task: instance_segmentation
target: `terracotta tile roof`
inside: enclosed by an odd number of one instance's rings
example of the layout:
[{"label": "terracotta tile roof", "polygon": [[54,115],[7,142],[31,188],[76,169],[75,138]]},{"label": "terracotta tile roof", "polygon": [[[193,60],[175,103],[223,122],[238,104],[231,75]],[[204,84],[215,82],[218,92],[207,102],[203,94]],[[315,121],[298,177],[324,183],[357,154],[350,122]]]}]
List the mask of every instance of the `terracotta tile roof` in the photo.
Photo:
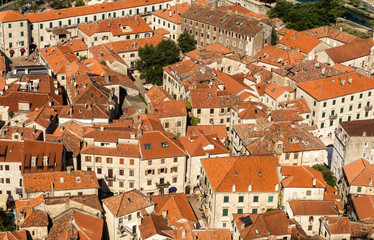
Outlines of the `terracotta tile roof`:
[{"label": "terracotta tile roof", "polygon": [[[110,43],[106,44],[102,44],[94,46],[89,48],[89,51],[93,57],[97,59],[100,62],[104,61],[105,62],[109,62],[109,64],[114,64],[112,63],[117,62],[127,66],[126,62],[118,55],[118,52],[115,52],[113,47],[111,46],[115,44],[113,43]],[[116,44],[121,43],[123,42],[116,42]]]},{"label": "terracotta tile roof", "polygon": [[[104,44],[107,48],[113,50],[114,53],[118,54],[128,52],[137,52],[140,48],[145,46],[146,44],[155,46],[163,40],[163,37],[159,35],[153,35],[152,37],[146,38],[140,38],[132,40],[128,40],[116,42],[108,43]],[[96,57],[99,54],[95,54]],[[90,50],[91,52],[91,47]]]},{"label": "terracotta tile roof", "polygon": [[331,59],[334,63],[343,63],[350,60],[357,59],[357,58],[369,55],[371,49],[374,45],[373,39],[371,38],[367,38],[369,39],[365,39],[358,41],[357,41],[344,45],[333,48],[327,49],[325,51],[326,53]]},{"label": "terracotta tile roof", "polygon": [[299,115],[295,110],[289,109],[277,109],[279,110],[274,110],[270,112],[271,118],[272,121],[277,122],[284,122],[288,121],[293,122],[302,121],[305,119]]},{"label": "terracotta tile roof", "polygon": [[259,96],[264,96],[265,90],[268,84],[264,83],[260,83],[262,84],[258,84],[254,85],[256,86],[256,91],[258,92]]},{"label": "terracotta tile roof", "polygon": [[48,214],[45,212],[40,210],[34,209],[30,209],[26,211],[26,215],[25,219],[19,222],[19,226],[22,228],[35,227],[47,227],[49,224]]},{"label": "terracotta tile roof", "polygon": [[158,28],[160,29],[153,30],[153,33],[156,35],[163,36],[169,34],[170,34],[170,32],[163,28]]},{"label": "terracotta tile roof", "polygon": [[183,137],[179,137],[179,141],[183,144],[184,147],[191,156],[204,156],[207,154],[211,155],[222,154],[228,154],[229,152],[219,139],[216,134],[205,134],[200,130],[198,129],[188,136]]},{"label": "terracotta tile roof", "polygon": [[78,52],[88,50],[88,48],[86,44],[83,39],[73,39],[66,43],[61,46],[67,46],[74,52]]},{"label": "terracotta tile roof", "polygon": [[115,147],[117,148],[99,147],[91,145],[81,149],[81,154],[101,155],[104,156],[115,156],[122,157],[124,156],[129,157],[140,158],[139,146],[138,145],[128,144],[119,144]]},{"label": "terracotta tile roof", "polygon": [[323,217],[321,218],[322,222],[322,225],[323,223],[330,234],[350,234],[351,232],[351,226],[349,218],[347,217],[339,216],[341,217]]},{"label": "terracotta tile roof", "polygon": [[197,5],[193,4],[189,9],[182,14],[182,18],[191,19],[208,24],[239,33],[253,37],[262,30],[263,27],[260,26],[260,21],[254,19],[243,16],[233,14],[226,11],[221,10],[217,9],[213,9],[202,5]]},{"label": "terracotta tile roof", "polygon": [[239,112],[238,117],[243,120],[244,119],[252,119],[267,118],[268,116],[267,111],[268,113],[268,107],[261,103],[249,102],[243,102],[233,107],[232,107],[235,111]]},{"label": "terracotta tile roof", "polygon": [[359,221],[361,222],[350,222],[351,228],[351,238],[367,238],[373,234],[374,232],[374,224],[372,223],[367,223],[363,221]]},{"label": "terracotta tile roof", "polygon": [[296,63],[289,66],[284,66],[278,69],[274,69],[273,72],[283,77],[287,77],[298,83],[306,82],[319,79],[326,77],[331,76],[342,74],[342,72],[324,63],[321,63],[315,60],[307,60],[300,62]]},{"label": "terracotta tile roof", "polygon": [[276,166],[278,165],[278,158],[273,156],[244,156],[242,157],[227,157],[219,158],[201,159],[202,164],[208,178],[214,191],[219,192],[231,192],[234,184],[236,187],[236,192],[248,192],[248,186],[252,185],[252,192],[275,192],[276,186],[279,182],[276,170]]},{"label": "terracotta tile roof", "polygon": [[139,226],[140,234],[143,240],[144,239],[148,239],[156,235],[160,235],[166,239],[168,239],[169,236],[162,231],[167,230],[171,230],[173,229],[168,226],[168,223],[166,219],[161,216],[157,215],[149,215],[142,219],[141,225]]},{"label": "terracotta tile roof", "polygon": [[108,119],[110,118],[110,114],[107,110],[107,106],[99,106],[95,104],[91,105],[91,109],[87,108],[84,104],[75,104],[72,106],[64,106],[59,113],[59,118],[68,118],[73,120],[78,119],[90,119],[88,120],[97,119]]},{"label": "terracotta tile roof", "polygon": [[287,92],[286,88],[282,87],[277,84],[272,82],[267,85],[265,89],[265,93],[275,100],[279,98],[280,96],[284,94],[288,94],[288,90]]},{"label": "terracotta tile roof", "polygon": [[183,3],[181,4],[177,4],[170,7],[170,10],[166,9],[158,10],[160,11],[153,12],[153,15],[155,15],[166,20],[177,24],[181,24],[181,16],[190,6],[190,4],[188,3]]},{"label": "terracotta tile roof", "polygon": [[373,181],[374,177],[374,166],[372,165],[367,161],[363,159],[360,159],[343,167],[343,170],[346,177],[348,181],[349,185],[364,186],[370,186],[370,181]]},{"label": "terracotta tile roof", "polygon": [[240,97],[233,95],[227,91],[218,91],[214,88],[200,88],[198,89],[190,89],[190,92],[191,104],[193,108],[215,108],[230,107],[233,105],[237,104],[241,101]]},{"label": "terracotta tile roof", "polygon": [[[283,180],[281,182],[283,187],[309,188],[317,187],[318,188],[324,188],[327,186],[322,174],[322,173],[308,166],[289,166],[283,165],[281,168]],[[315,185],[313,185],[313,180],[317,181]]]},{"label": "terracotta tile roof", "polygon": [[287,66],[301,61],[305,59],[305,56],[301,53],[293,49],[282,49],[278,47],[270,45],[266,45],[258,54],[253,57],[257,59],[261,62],[269,64],[280,67],[283,66]]},{"label": "terracotta tile roof", "polygon": [[49,197],[45,200],[45,204],[48,205],[62,204],[63,203],[67,205],[75,205],[78,203],[81,205],[87,206],[103,212],[103,207],[102,209],[101,203],[97,195],[95,194],[91,194],[93,195],[81,195],[69,196],[53,197]]},{"label": "terracotta tile roof", "polygon": [[328,37],[339,41],[345,43],[349,43],[357,41],[362,40],[361,38],[357,37],[328,26],[321,26],[323,27],[319,27],[306,30],[300,32],[302,33],[313,38],[318,39],[324,38]]},{"label": "terracotta tile roof", "polygon": [[289,203],[294,216],[307,215],[311,216],[315,215],[330,216],[337,215],[335,216],[341,215],[342,211],[343,212],[340,208],[341,208],[341,204],[335,201],[315,200],[290,200]]},{"label": "terracotta tile roof", "polygon": [[132,115],[132,116],[134,120],[134,129],[138,130],[142,130],[143,132],[154,131],[163,131],[163,128],[160,121],[156,115],[148,114],[144,114],[140,115]]},{"label": "terracotta tile roof", "polygon": [[324,200],[334,200],[339,201],[341,200],[341,196],[337,190],[336,190],[331,186],[327,184],[326,187],[326,189],[324,195]]},{"label": "terracotta tile roof", "polygon": [[279,44],[284,45],[291,48],[296,48],[300,50],[301,52],[305,54],[309,54],[321,41],[317,39],[308,36],[300,32],[298,32],[294,30],[290,30],[279,40]]},{"label": "terracotta tile roof", "polygon": [[216,8],[218,9],[230,12],[237,14],[242,14],[247,17],[253,18],[259,20],[261,20],[268,19],[268,15],[261,15],[249,10],[249,9],[246,8],[237,4],[234,4],[234,5],[218,7]]},{"label": "terracotta tile roof", "polygon": [[[289,224],[288,219],[285,212],[278,210],[274,210],[261,214],[233,214],[233,217],[236,224],[240,233],[242,239],[265,239],[269,238],[270,239],[276,236],[290,235],[291,231],[289,228]],[[253,222],[248,226],[243,226],[248,218]]]},{"label": "terracotta tile roof", "polygon": [[[374,89],[374,79],[367,77],[356,72],[348,73],[333,77],[325,78],[313,81],[301,83],[298,84],[298,87],[302,89],[316,100],[321,101],[334,98],[356,93]],[[351,83],[348,82],[351,80]]]},{"label": "terracotta tile roof", "polygon": [[44,203],[45,199],[43,195],[44,194],[42,194],[38,196],[38,197],[26,200],[19,200],[15,202],[16,212],[17,210],[17,215],[19,215],[19,212],[25,212],[25,213],[30,210],[33,209],[39,205],[43,203]]},{"label": "terracotta tile roof", "polygon": [[190,205],[184,193],[180,193],[176,194],[171,194],[165,195],[151,196],[151,200],[155,202],[155,215],[162,216],[164,212],[168,212],[166,218],[168,221],[169,226],[179,227],[184,225],[184,221],[190,221],[194,223],[198,221],[193,210]]},{"label": "terracotta tile roof", "polygon": [[311,111],[306,102],[304,98],[299,98],[301,99],[296,99],[288,101],[282,102],[279,103],[280,106],[286,109],[291,109],[295,111],[300,114],[310,113]]},{"label": "terracotta tile roof", "polygon": [[[142,159],[155,159],[160,158],[177,157],[186,156],[187,152],[184,150],[183,146],[174,134],[160,131],[148,131],[143,133],[141,137],[139,137],[139,142]],[[150,148],[148,147],[150,143]],[[146,147],[147,144],[147,149]]]},{"label": "terracotta tile roof", "polygon": [[4,11],[0,13],[0,22],[5,23],[5,22],[9,22],[18,21],[27,20],[27,18],[21,13],[18,11],[11,10],[7,11]]},{"label": "terracotta tile roof", "polygon": [[148,32],[152,32],[152,27],[151,29],[141,16],[131,16],[127,17],[120,18],[108,19],[96,22],[81,25],[77,28],[88,36],[92,36],[93,34],[98,33],[111,32],[112,36],[117,36],[133,34]]},{"label": "terracotta tile roof", "polygon": [[136,131],[132,128],[124,127],[104,127],[96,128],[98,127],[94,128],[93,129],[93,130],[89,132],[84,134],[84,138],[93,138],[94,141],[101,142],[109,142],[116,143],[121,139],[135,139],[136,135]]},{"label": "terracotta tile roof", "polygon": [[150,200],[150,198],[145,195],[138,190],[135,189],[130,191],[113,196],[102,200],[103,203],[110,211],[115,217],[120,217],[127,214],[143,209],[156,203]]},{"label": "terracotta tile roof", "polygon": [[226,240],[231,238],[231,233],[229,229],[208,229],[200,230],[202,229],[197,229],[193,231],[193,233],[197,238],[198,239],[209,239],[222,240]]},{"label": "terracotta tile roof", "polygon": [[160,118],[182,116],[187,116],[187,114],[186,105],[184,100],[176,100],[172,101],[165,101],[154,103],[153,102],[152,110],[155,115]]},{"label": "terracotta tile roof", "polygon": [[187,129],[187,136],[195,135],[199,135],[200,133],[208,135],[214,134],[215,135],[220,139],[227,139],[227,135],[226,126],[224,125],[200,125],[198,126],[188,126]]},{"label": "terracotta tile roof", "polygon": [[342,71],[340,72],[345,73],[354,72],[355,70],[354,68],[347,66],[344,65],[339,63],[337,63],[332,66],[332,67],[339,71]]},{"label": "terracotta tile roof", "polygon": [[372,119],[366,119],[368,120],[364,120],[346,121],[340,122],[341,127],[342,126],[349,136],[354,137],[358,137],[362,136],[366,134],[366,136],[373,136],[374,134],[374,120]]},{"label": "terracotta tile roof", "polygon": [[265,123],[253,124],[242,124],[234,125],[233,128],[239,136],[243,144],[252,155],[276,154],[277,142],[282,142],[283,146],[282,153],[290,152],[294,152],[318,150],[326,149],[326,147],[319,138],[316,137],[301,126],[287,122],[263,122]]},{"label": "terracotta tile roof", "polygon": [[0,139],[4,139],[13,140],[13,134],[18,134],[19,138],[18,140],[36,140],[41,139],[42,133],[42,131],[34,129],[34,128],[21,127],[11,126],[3,126],[3,128],[1,130],[1,134]]},{"label": "terracotta tile roof", "polygon": [[57,113],[57,112],[50,107],[49,106],[45,106],[39,109],[35,109],[35,111],[30,112],[26,115],[27,119],[27,120],[24,121],[24,125],[27,126],[33,123],[36,123],[45,128],[48,128],[51,124],[53,119],[56,117]]},{"label": "terracotta tile roof", "polygon": [[87,15],[97,14],[112,11],[143,6],[161,3],[170,2],[167,0],[130,0],[126,1],[118,1],[100,4],[90,5],[86,6],[69,8],[50,11],[38,13],[34,13],[26,14],[25,17],[29,19],[30,22],[41,22],[59,19],[61,19],[80,16]]},{"label": "terracotta tile roof", "polygon": [[213,43],[215,44],[211,44],[204,46],[206,47],[201,47],[189,52],[185,53],[186,56],[196,61],[208,61],[208,58],[221,58],[226,55],[232,54],[234,52],[233,51],[218,43]]},{"label": "terracotta tile roof", "polygon": [[[214,69],[213,71],[220,80],[224,83],[225,89],[229,91],[230,93],[234,95],[238,95],[244,91],[249,91],[253,93],[255,93],[254,92],[253,88],[252,88],[247,85],[242,81],[238,80],[227,74],[223,72],[218,71]],[[241,99],[244,100],[246,99]]]},{"label": "terracotta tile roof", "polygon": [[145,95],[149,100],[152,103],[160,102],[165,101],[170,101],[175,99],[167,92],[167,91],[160,87],[156,85],[155,85],[151,88],[146,92],[145,91]]},{"label": "terracotta tile roof", "polygon": [[47,63],[49,67],[53,70],[55,74],[65,73],[65,66],[74,61],[78,59],[69,46],[54,46],[56,47],[52,47],[41,49],[38,51]]},{"label": "terracotta tile roof", "polygon": [[58,191],[78,189],[82,189],[99,188],[98,181],[94,172],[76,171],[72,171],[70,174],[67,172],[40,173],[23,174],[24,184],[24,190],[26,193],[41,192],[46,192],[51,191],[51,186],[52,182],[54,191]]},{"label": "terracotta tile roof", "polygon": [[23,240],[27,239],[27,234],[26,230],[18,230],[16,231],[12,231],[0,232],[0,239],[3,240]]},{"label": "terracotta tile roof", "polygon": [[51,229],[49,231],[48,235],[47,240],[54,240],[77,239],[94,240],[98,240],[102,239],[104,220],[98,217],[87,214],[77,210],[70,209],[70,210],[64,213],[53,220]]},{"label": "terracotta tile roof", "polygon": [[357,214],[358,220],[362,220],[374,217],[374,196],[370,195],[362,195],[360,196],[352,196],[352,200],[353,206],[354,209]]},{"label": "terracotta tile roof", "polygon": [[291,30],[292,29],[285,28],[287,27],[284,27],[280,28],[278,31],[277,29],[278,34],[282,36],[282,37],[287,34],[287,32]]}]

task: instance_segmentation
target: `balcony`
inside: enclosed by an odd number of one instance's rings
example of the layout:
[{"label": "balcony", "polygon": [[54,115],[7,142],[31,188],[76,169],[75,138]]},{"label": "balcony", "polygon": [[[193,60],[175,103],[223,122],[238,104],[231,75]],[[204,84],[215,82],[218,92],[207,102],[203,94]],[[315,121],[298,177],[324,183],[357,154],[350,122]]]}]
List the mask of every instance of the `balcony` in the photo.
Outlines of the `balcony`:
[{"label": "balcony", "polygon": [[158,189],[163,188],[167,188],[171,185],[170,184],[169,182],[165,183],[156,183],[157,188],[160,188]]},{"label": "balcony", "polygon": [[365,106],[365,111],[371,111],[373,107],[372,106],[372,105],[368,106]]},{"label": "balcony", "polygon": [[333,114],[335,115],[330,115],[329,118],[331,120],[333,120],[337,118],[337,114]]},{"label": "balcony", "polygon": [[112,176],[110,176],[104,175],[105,180],[108,181],[116,181],[116,175]]},{"label": "balcony", "polygon": [[23,193],[22,188],[15,188],[16,190],[16,194],[22,194]]},{"label": "balcony", "polygon": [[136,233],[133,233],[132,229],[131,229],[127,226],[123,225],[119,225],[118,228],[119,233],[121,236],[122,237],[127,236],[127,234],[129,234],[134,237],[136,236]]}]

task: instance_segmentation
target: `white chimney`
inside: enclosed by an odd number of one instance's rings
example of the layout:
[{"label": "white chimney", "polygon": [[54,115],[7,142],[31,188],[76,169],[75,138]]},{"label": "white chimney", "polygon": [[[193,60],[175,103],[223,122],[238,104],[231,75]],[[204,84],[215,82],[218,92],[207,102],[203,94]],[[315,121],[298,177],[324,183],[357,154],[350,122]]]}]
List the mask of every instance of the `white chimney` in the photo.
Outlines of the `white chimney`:
[{"label": "white chimney", "polygon": [[369,181],[369,186],[372,186],[373,184],[373,178],[370,178]]},{"label": "white chimney", "polygon": [[183,230],[182,233],[182,238],[186,238],[186,230]]},{"label": "white chimney", "polygon": [[248,188],[248,192],[251,192],[252,190],[252,185],[249,185]]},{"label": "white chimney", "polygon": [[235,192],[236,190],[236,185],[232,185],[232,192]]},{"label": "white chimney", "polygon": [[316,187],[316,180],[317,179],[313,178],[313,183],[312,181],[313,187]]},{"label": "white chimney", "polygon": [[275,190],[276,192],[279,191],[279,184],[276,184],[275,186]]},{"label": "white chimney", "polygon": [[166,219],[167,218],[167,214],[168,212],[167,211],[163,211],[162,214],[163,218]]}]

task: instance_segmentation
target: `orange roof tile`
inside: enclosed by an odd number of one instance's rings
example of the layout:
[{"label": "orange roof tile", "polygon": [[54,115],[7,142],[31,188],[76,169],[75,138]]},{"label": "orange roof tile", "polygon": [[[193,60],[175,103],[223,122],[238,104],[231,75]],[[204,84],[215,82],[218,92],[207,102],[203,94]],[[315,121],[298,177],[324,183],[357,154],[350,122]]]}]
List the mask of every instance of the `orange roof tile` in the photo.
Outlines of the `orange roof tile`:
[{"label": "orange roof tile", "polygon": [[288,47],[295,48],[299,49],[302,53],[309,54],[321,41],[317,39],[308,36],[300,32],[294,31],[295,30],[290,30],[280,39],[279,43]]},{"label": "orange roof tile", "polygon": [[158,28],[160,29],[153,30],[153,32],[156,36],[156,34],[160,36],[164,36],[165,35],[170,34],[170,32],[163,28]]},{"label": "orange roof tile", "polygon": [[[139,50],[139,48],[144,47],[146,44],[155,46],[163,40],[163,37],[159,35],[154,35],[154,36],[147,38],[140,38],[132,40],[128,40],[116,42],[108,43],[104,44],[107,48],[113,50],[116,54],[127,52],[134,52]],[[90,50],[91,52],[91,47]]]},{"label": "orange roof tile", "polygon": [[94,172],[76,171],[72,171],[70,174],[67,172],[40,173],[23,174],[24,184],[25,193],[42,192],[51,191],[51,185],[53,182],[53,189],[56,191],[76,189],[80,189],[99,188],[98,181]]},{"label": "orange roof tile", "polygon": [[1,133],[3,134],[5,134],[0,137],[1,139],[5,139],[12,140],[13,138],[13,134],[18,133],[20,136],[21,137],[17,140],[36,140],[41,139],[43,133],[39,130],[37,130],[34,128],[21,127],[13,126],[5,126],[1,129]]},{"label": "orange roof tile", "polygon": [[320,26],[322,27],[318,27],[302,31],[300,32],[302,33],[309,36],[314,38],[319,39],[327,37],[337,40],[344,43],[349,43],[357,41],[362,40],[361,38],[354,36],[344,32],[338,30],[329,26]]},{"label": "orange roof tile", "polygon": [[349,234],[351,233],[351,229],[350,220],[348,217],[341,216],[339,217],[322,217],[321,220],[322,220],[322,224],[324,224],[326,228],[329,232],[331,234]]},{"label": "orange roof tile", "polygon": [[198,48],[192,51],[185,53],[186,56],[196,61],[198,60],[198,55],[200,55],[204,53],[215,52],[219,54],[226,55],[232,54],[233,52],[233,51],[218,43],[213,43],[215,44],[210,44],[203,47]]},{"label": "orange roof tile", "polygon": [[262,62],[276,66],[280,67],[283,66],[287,66],[301,61],[305,59],[304,55],[297,51],[293,49],[282,49],[278,47],[270,45],[266,45],[258,54],[253,57],[257,59],[261,62]]},{"label": "orange roof tile", "polygon": [[374,177],[374,165],[372,165],[367,161],[363,159],[361,159],[347,165],[343,167],[343,171],[348,181],[349,185],[366,186],[370,186],[370,181],[373,181]]},{"label": "orange roof tile", "polygon": [[102,200],[103,203],[115,217],[119,217],[136,211],[139,211],[154,204],[156,204],[152,201],[145,195],[138,190],[135,189],[130,191],[113,196]]},{"label": "orange roof tile", "polygon": [[27,231],[25,230],[18,230],[16,231],[12,231],[0,232],[0,239],[3,240],[23,240],[27,239]]},{"label": "orange roof tile", "polygon": [[117,148],[99,147],[91,145],[81,149],[81,154],[86,154],[106,156],[115,156],[122,157],[124,156],[129,157],[140,158],[140,154],[138,145],[132,144],[119,144],[115,147]]},{"label": "orange roof tile", "polygon": [[249,10],[249,9],[246,8],[237,4],[234,4],[234,5],[218,7],[217,9],[223,10],[226,11],[230,11],[236,14],[238,13],[242,14],[247,17],[254,18],[258,20],[263,20],[268,19],[268,15],[261,15]]},{"label": "orange roof tile", "polygon": [[76,52],[88,50],[88,48],[86,44],[83,39],[73,39],[66,43],[61,46],[67,46],[74,52]]},{"label": "orange roof tile", "polygon": [[300,114],[308,113],[312,112],[311,111],[306,102],[304,98],[299,98],[301,99],[296,99],[288,101],[282,102],[279,103],[279,105],[286,109],[291,109],[295,111]]},{"label": "orange roof tile", "polygon": [[100,4],[90,5],[86,6],[69,8],[50,11],[45,12],[35,13],[26,14],[25,17],[29,19],[30,22],[41,22],[59,19],[68,18],[87,15],[97,14],[112,11],[132,8],[160,3],[169,2],[169,0],[128,0],[126,1],[118,1]]},{"label": "orange roof tile", "polygon": [[[298,87],[302,89],[316,100],[321,101],[334,98],[356,93],[361,92],[372,89],[374,89],[374,79],[367,77],[356,72],[352,72],[332,77],[301,83],[298,84]],[[351,83],[348,82],[351,80]],[[342,82],[344,85],[343,87]]]},{"label": "orange roof tile", "polygon": [[166,210],[167,216],[166,218],[171,226],[176,226],[176,227],[184,225],[184,220],[190,221],[194,223],[198,221],[193,210],[190,205],[184,193],[180,193],[176,194],[171,194],[165,195],[151,196],[151,200],[155,202],[155,215],[160,215],[161,217]]},{"label": "orange roof tile", "polygon": [[143,240],[144,239],[153,239],[152,236],[158,235],[157,237],[161,236],[165,238],[166,239],[168,239],[169,235],[166,235],[163,231],[173,230],[168,225],[168,223],[166,219],[161,216],[152,214],[153,215],[149,215],[142,219],[141,225],[139,226],[140,234]]},{"label": "orange roof tile", "polygon": [[152,32],[152,27],[151,29],[141,16],[132,16],[128,18],[127,17],[110,19],[105,20],[86,24],[80,26],[77,28],[88,36],[91,36],[96,33],[111,32],[112,36],[117,36],[133,34],[148,32]]},{"label": "orange roof tile", "polygon": [[154,103],[153,102],[152,110],[155,115],[160,118],[169,117],[183,116],[187,116],[187,114],[186,105],[184,100],[175,100],[173,101],[165,101]]},{"label": "orange roof tile", "polygon": [[331,59],[334,63],[343,63],[347,61],[365,56],[369,55],[370,53],[371,48],[374,46],[374,42],[372,38],[369,38],[358,41],[357,41],[347,44],[333,48],[327,49],[325,51],[326,53]]},{"label": "orange roof tile", "polygon": [[0,12],[0,22],[5,23],[5,22],[9,22],[18,21],[27,20],[27,19],[23,14],[18,11],[12,10],[8,10],[10,11],[6,11]]},{"label": "orange roof tile", "polygon": [[302,121],[305,119],[299,115],[295,110],[291,109],[279,109],[277,110],[273,110],[270,112],[271,120],[275,122],[282,122],[289,121],[293,122]]},{"label": "orange roof tile", "polygon": [[187,136],[201,134],[198,132],[201,132],[203,134],[209,135],[213,134],[217,136],[220,139],[227,139],[227,135],[226,126],[224,125],[201,125],[197,126],[188,126],[187,129]]},{"label": "orange roof tile", "polygon": [[355,211],[357,214],[358,220],[362,220],[374,217],[374,196],[372,195],[364,195],[360,196],[352,196],[353,207]]},{"label": "orange roof tile", "polygon": [[26,216],[23,220],[19,222],[19,226],[22,228],[35,227],[48,227],[49,223],[48,215],[46,212],[32,208],[27,210],[26,211]]},{"label": "orange roof tile", "polygon": [[65,73],[65,66],[74,61],[78,59],[69,46],[58,46],[56,47],[51,47],[38,50],[41,55],[45,60],[49,66],[55,73],[56,74]]},{"label": "orange roof tile", "polygon": [[339,215],[343,212],[341,208],[341,204],[335,201],[315,200],[290,200],[289,203],[292,210],[294,216],[306,215],[310,216],[317,215],[328,216]]},{"label": "orange roof tile", "polygon": [[289,91],[285,89],[286,88],[280,86],[277,84],[272,82],[267,85],[264,92],[268,95],[275,100],[283,94],[285,94]]},{"label": "orange roof tile", "polygon": [[172,96],[172,95],[162,88],[156,85],[155,85],[146,92],[145,93],[146,96],[150,101],[152,103],[164,101],[170,101],[175,99]]},{"label": "orange roof tile", "polygon": [[337,63],[332,66],[332,67],[336,69],[337,70],[342,71],[340,72],[345,73],[354,72],[355,70],[354,68],[347,66],[344,65],[339,63]]},{"label": "orange roof tile", "polygon": [[[282,172],[282,176],[285,177],[281,182],[283,187],[288,187],[311,188],[316,187],[320,188],[324,188],[326,187],[326,183],[323,177],[322,173],[308,166],[289,166],[283,165],[281,168]],[[317,181],[315,185],[313,185],[313,180]]]},{"label": "orange roof tile", "polygon": [[219,192],[231,192],[234,184],[237,192],[248,192],[248,186],[252,185],[252,192],[275,192],[276,187],[279,183],[276,168],[278,164],[278,158],[273,156],[243,156],[241,157],[227,157],[219,158],[201,159],[202,164],[208,178],[214,191]]},{"label": "orange roof tile", "polygon": [[155,15],[166,20],[174,23],[181,24],[181,16],[190,6],[190,4],[188,3],[183,3],[181,4],[177,4],[170,7],[170,10],[166,9],[158,10],[160,11],[153,12],[153,15]]}]

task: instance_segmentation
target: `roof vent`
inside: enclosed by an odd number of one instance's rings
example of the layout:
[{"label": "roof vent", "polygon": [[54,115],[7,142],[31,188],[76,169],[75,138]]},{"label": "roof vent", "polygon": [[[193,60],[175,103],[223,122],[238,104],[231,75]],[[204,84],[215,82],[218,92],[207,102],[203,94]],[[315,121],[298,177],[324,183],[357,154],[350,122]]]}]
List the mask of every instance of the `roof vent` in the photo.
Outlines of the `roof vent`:
[{"label": "roof vent", "polygon": [[345,84],[345,80],[340,78],[339,77],[340,83],[343,87]]},{"label": "roof vent", "polygon": [[62,177],[60,177],[60,183],[63,183],[64,182],[64,178]]},{"label": "roof vent", "polygon": [[349,84],[353,84],[352,83],[353,78],[352,77],[348,77],[347,81]]}]

